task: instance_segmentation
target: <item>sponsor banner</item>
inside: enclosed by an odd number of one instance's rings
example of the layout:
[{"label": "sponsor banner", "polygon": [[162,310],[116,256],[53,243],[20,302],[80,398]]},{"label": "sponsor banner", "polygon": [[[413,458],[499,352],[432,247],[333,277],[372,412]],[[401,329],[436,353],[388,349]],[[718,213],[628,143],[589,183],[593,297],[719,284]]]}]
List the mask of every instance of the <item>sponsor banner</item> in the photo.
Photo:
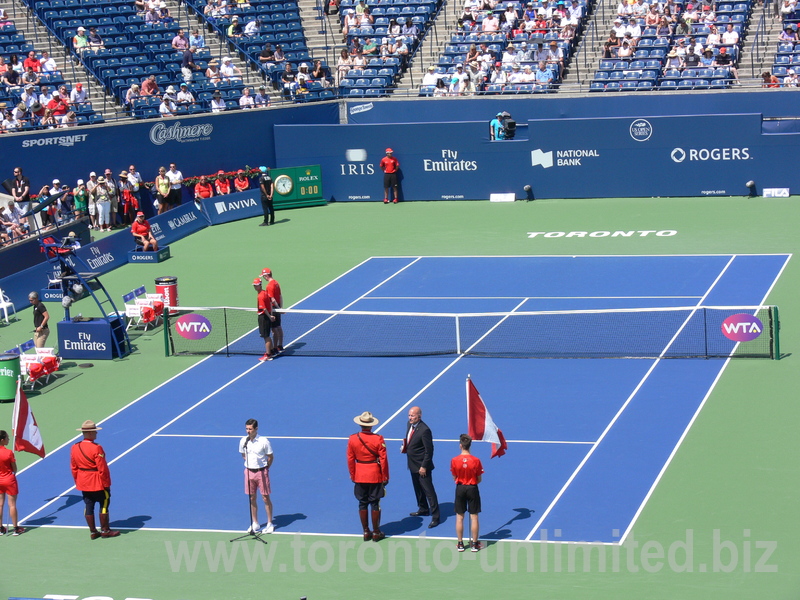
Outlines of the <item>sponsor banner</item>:
[{"label": "sponsor banner", "polygon": [[743,196],[749,194],[746,181],[765,181],[785,189],[800,184],[800,172],[792,166],[800,133],[778,135],[764,134],[762,114],[657,116],[635,115],[628,117],[576,119],[560,118],[539,118],[519,123],[514,140],[489,141],[489,118],[482,122],[441,122],[346,125],[275,125],[275,136],[279,167],[311,162],[321,166],[325,198],[336,201],[382,201],[384,197],[384,176],[380,164],[389,146],[400,163],[399,194],[400,200],[488,200],[492,194],[514,194],[517,199],[527,199],[526,186],[530,186],[533,199],[560,198],[672,197],[722,195]]},{"label": "sponsor banner", "polygon": [[59,354],[62,358],[73,359],[93,359],[110,360],[116,355],[112,340],[113,328],[121,335],[124,331],[124,324],[118,319],[95,319],[87,321],[58,321]]},{"label": "sponsor banner", "polygon": [[[189,201],[160,215],[147,219],[151,226],[151,231],[160,246],[168,245],[208,226],[210,221],[199,204]],[[130,238],[130,231],[125,232]]]},{"label": "sponsor banner", "polygon": [[132,251],[128,253],[128,263],[158,263],[162,262],[170,257],[170,252],[169,245],[161,248],[156,252]]},{"label": "sponsor banner", "polygon": [[234,193],[222,196],[215,196],[211,198],[202,200],[202,208],[211,225],[216,225],[242,219],[263,215],[259,189],[252,188],[243,192]]},{"label": "sponsor banner", "polygon": [[790,196],[790,192],[789,188],[763,188],[763,198],[787,198]]}]

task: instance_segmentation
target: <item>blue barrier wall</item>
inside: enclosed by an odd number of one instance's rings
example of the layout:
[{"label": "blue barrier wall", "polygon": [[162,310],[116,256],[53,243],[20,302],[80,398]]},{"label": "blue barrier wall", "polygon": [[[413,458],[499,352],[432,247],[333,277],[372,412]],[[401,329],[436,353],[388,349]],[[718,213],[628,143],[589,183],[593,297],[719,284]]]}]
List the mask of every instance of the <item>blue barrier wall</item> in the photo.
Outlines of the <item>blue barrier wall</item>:
[{"label": "blue barrier wall", "polygon": [[[374,201],[383,199],[383,176],[378,166],[387,145],[392,147],[402,166],[401,198],[406,200],[487,199],[491,193],[512,192],[524,199],[523,186],[530,184],[536,198],[558,198],[729,195],[746,195],[745,181],[755,180],[758,187],[787,187],[800,190],[800,171],[793,167],[800,134],[763,134],[761,114],[688,116],[645,116],[589,119],[556,119],[530,120],[514,141],[488,141],[488,122],[367,125],[275,126],[279,166],[295,165],[302,161],[321,164],[326,194],[336,201]],[[310,147],[302,141],[315,134],[318,142]]]},{"label": "blue barrier wall", "polygon": [[147,181],[154,181],[158,167],[174,161],[186,176],[213,173],[220,169],[231,170],[248,165],[256,167],[262,164],[272,167],[275,163],[275,146],[272,136],[272,125],[279,123],[339,123],[339,106],[335,103],[297,105],[286,109],[253,110],[201,115],[178,119],[140,121],[124,124],[40,132],[22,135],[8,135],[0,137],[0,156],[13,158],[13,164],[6,162],[5,167],[11,177],[11,166],[20,166],[31,180],[32,190],[35,194],[42,186],[56,178],[72,185],[79,178],[86,179],[91,171],[101,172],[109,166],[116,175],[133,163]]},{"label": "blue barrier wall", "polygon": [[541,96],[489,96],[478,100],[441,98],[412,100],[400,103],[391,101],[359,102],[347,102],[346,111],[348,123],[357,124],[396,123],[462,121],[489,121],[497,112],[508,111],[519,122],[535,119],[609,117],[646,115],[686,115],[711,114],[762,113],[766,118],[800,117],[800,88],[743,92],[731,91],[698,94],[694,93],[644,94],[596,94],[586,97]]}]

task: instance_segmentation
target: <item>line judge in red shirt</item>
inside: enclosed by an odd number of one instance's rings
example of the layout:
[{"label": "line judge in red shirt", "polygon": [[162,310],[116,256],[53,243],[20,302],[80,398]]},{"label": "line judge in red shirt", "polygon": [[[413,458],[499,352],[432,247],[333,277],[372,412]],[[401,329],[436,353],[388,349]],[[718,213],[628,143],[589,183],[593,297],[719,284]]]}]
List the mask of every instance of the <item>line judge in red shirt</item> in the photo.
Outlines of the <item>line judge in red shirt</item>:
[{"label": "line judge in red shirt", "polygon": [[283,332],[281,324],[281,313],[275,309],[282,309],[282,294],[280,284],[273,278],[271,269],[265,267],[262,271],[262,276],[267,283],[266,288],[266,292],[271,303],[273,319],[271,326],[274,342],[274,353],[279,353],[284,351],[283,342]]},{"label": "line judge in red shirt", "polygon": [[131,226],[131,232],[137,243],[142,245],[144,251],[158,251],[158,244],[151,231],[151,227],[149,223],[144,217],[144,213],[140,211],[136,213],[136,218],[134,222]]},{"label": "line judge in red shirt", "polygon": [[[92,540],[102,537],[107,538],[119,536],[120,532],[111,530],[109,525],[110,519],[108,510],[111,496],[111,480],[110,473],[103,448],[94,441],[100,428],[92,420],[86,420],[78,430],[83,433],[84,439],[78,442],[72,446],[70,458],[71,471],[77,489],[82,492],[85,505],[85,518],[90,530],[90,536]],[[97,531],[95,524],[94,508],[96,503],[100,503],[100,516],[101,531]]]},{"label": "line judge in red shirt", "polygon": [[398,203],[398,183],[399,161],[394,157],[392,148],[385,148],[386,156],[380,161],[379,165],[384,173],[384,188],[385,194],[383,202],[388,205],[390,193],[389,195],[390,187],[393,191],[393,203]]},{"label": "line judge in red shirt", "polygon": [[[387,452],[383,436],[372,432],[372,427],[380,422],[369,412],[365,412],[354,418],[354,422],[361,427],[361,432],[350,435],[347,450],[347,459],[350,476],[354,484],[354,495],[358,501],[359,515],[363,530],[363,541],[373,540],[377,542],[385,538],[385,534],[380,530],[380,521],[381,515],[380,500],[384,493],[384,488],[389,480],[389,470]],[[368,509],[371,505],[373,529],[369,530]]]},{"label": "line judge in red shirt", "polygon": [[483,468],[480,459],[470,454],[472,440],[468,434],[461,434],[459,441],[461,453],[451,460],[451,470],[456,486],[455,501],[457,545],[457,551],[462,552],[466,549],[463,541],[464,519],[465,512],[470,512],[471,552],[477,552],[482,548],[479,538],[479,514],[481,510],[481,501],[478,485],[482,479]]},{"label": "line judge in red shirt", "polygon": [[260,362],[273,360],[273,344],[270,336],[272,324],[275,319],[272,313],[272,304],[267,292],[262,286],[261,278],[255,278],[253,281],[254,288],[257,293],[257,306],[259,335],[265,340],[265,354],[259,358]]}]

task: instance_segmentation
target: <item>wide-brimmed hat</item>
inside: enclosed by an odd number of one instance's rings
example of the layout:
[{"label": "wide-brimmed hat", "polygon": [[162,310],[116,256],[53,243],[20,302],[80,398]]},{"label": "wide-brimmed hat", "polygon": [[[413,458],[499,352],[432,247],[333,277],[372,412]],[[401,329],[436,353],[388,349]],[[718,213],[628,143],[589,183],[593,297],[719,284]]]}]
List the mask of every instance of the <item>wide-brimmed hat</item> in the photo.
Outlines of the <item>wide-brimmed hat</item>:
[{"label": "wide-brimmed hat", "polygon": [[363,427],[371,427],[377,425],[380,421],[372,415],[372,413],[365,411],[360,415],[354,418],[354,422],[359,425]]},{"label": "wide-brimmed hat", "polygon": [[87,432],[91,432],[100,430],[103,428],[97,426],[94,421],[89,420],[85,420],[82,425],[77,431]]},{"label": "wide-brimmed hat", "polygon": [[105,177],[103,176],[99,176],[97,179],[98,183],[105,183],[106,181]]}]

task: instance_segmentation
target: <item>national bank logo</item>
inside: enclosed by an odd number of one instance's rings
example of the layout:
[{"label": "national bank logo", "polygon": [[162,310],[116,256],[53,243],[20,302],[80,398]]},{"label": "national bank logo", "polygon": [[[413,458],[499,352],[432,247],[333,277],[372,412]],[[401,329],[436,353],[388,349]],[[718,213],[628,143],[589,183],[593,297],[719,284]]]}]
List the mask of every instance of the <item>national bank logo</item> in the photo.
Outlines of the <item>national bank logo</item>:
[{"label": "national bank logo", "polygon": [[744,313],[739,313],[727,317],[722,323],[721,328],[722,334],[729,339],[736,342],[747,342],[756,339],[763,331],[763,324],[758,318],[752,315]]},{"label": "national bank logo", "polygon": [[544,169],[549,168],[553,166],[553,152],[551,151],[545,152],[540,149],[536,149],[531,152],[531,158],[532,166],[541,165]]},{"label": "national bank logo", "polygon": [[188,314],[177,319],[175,323],[175,329],[178,334],[184,338],[190,340],[199,340],[204,338],[210,334],[212,329],[210,321],[202,315],[194,314]]}]

